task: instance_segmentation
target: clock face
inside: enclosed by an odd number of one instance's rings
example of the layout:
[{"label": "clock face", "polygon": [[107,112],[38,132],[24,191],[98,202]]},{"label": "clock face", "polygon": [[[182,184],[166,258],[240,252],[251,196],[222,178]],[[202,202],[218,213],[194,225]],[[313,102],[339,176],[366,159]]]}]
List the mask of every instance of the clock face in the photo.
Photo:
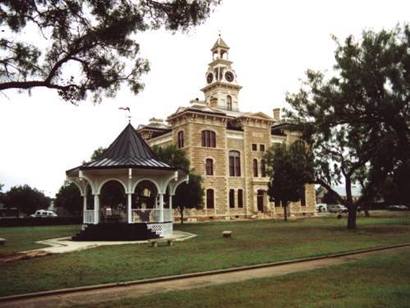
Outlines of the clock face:
[{"label": "clock face", "polygon": [[228,82],[232,82],[234,80],[234,76],[232,72],[231,71],[227,71],[225,74],[225,78]]},{"label": "clock face", "polygon": [[208,83],[211,83],[213,80],[213,74],[212,73],[208,73],[206,78]]}]

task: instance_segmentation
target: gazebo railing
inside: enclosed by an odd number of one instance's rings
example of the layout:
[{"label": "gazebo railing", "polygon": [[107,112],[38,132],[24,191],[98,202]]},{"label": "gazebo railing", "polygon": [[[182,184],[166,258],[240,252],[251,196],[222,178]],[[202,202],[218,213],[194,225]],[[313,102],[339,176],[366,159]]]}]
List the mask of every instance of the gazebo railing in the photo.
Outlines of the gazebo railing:
[{"label": "gazebo railing", "polygon": [[93,224],[94,222],[95,216],[94,212],[96,211],[92,210],[85,210],[83,215],[83,219],[84,219],[83,223],[89,224]]},{"label": "gazebo railing", "polygon": [[[155,222],[161,222],[161,213],[160,209],[156,208],[152,209],[133,209],[132,212],[132,221],[133,223],[137,223],[144,222],[142,223]],[[163,209],[163,221],[172,221],[172,210],[168,209]]]}]

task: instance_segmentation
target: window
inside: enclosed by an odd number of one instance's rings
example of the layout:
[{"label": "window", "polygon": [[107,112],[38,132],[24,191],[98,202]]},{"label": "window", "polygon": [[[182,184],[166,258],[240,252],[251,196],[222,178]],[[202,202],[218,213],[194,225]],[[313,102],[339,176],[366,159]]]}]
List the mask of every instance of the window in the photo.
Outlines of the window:
[{"label": "window", "polygon": [[178,148],[183,148],[184,146],[184,133],[183,131],[179,131],[177,137],[177,142]]},{"label": "window", "polygon": [[209,130],[206,130],[202,131],[202,146],[205,147],[216,147],[216,139],[215,132]]},{"label": "window", "polygon": [[238,191],[238,208],[243,208],[243,191],[244,190],[240,189]]},{"label": "window", "polygon": [[232,110],[232,98],[229,94],[227,97],[227,110]]},{"label": "window", "polygon": [[304,187],[302,194],[301,195],[301,206],[306,206],[305,190],[305,189]]},{"label": "window", "polygon": [[214,208],[214,190],[212,189],[207,189],[206,192],[206,205],[208,209]]},{"label": "window", "polygon": [[281,204],[280,200],[275,200],[275,207],[280,207],[281,205]]},{"label": "window", "polygon": [[206,175],[212,175],[214,174],[213,169],[213,160],[209,158],[207,158],[205,163]]},{"label": "window", "polygon": [[241,176],[240,159],[240,153],[237,151],[230,151],[229,154],[229,172],[230,176]]},{"label": "window", "polygon": [[235,206],[235,193],[234,189],[230,189],[229,192],[229,206],[230,208],[234,208]]},{"label": "window", "polygon": [[257,144],[252,144],[252,151],[257,151]]},{"label": "window", "polygon": [[264,144],[260,144],[260,151],[263,152],[265,151],[265,145]]},{"label": "window", "polygon": [[258,163],[257,159],[253,159],[253,175],[254,177],[258,177]]},{"label": "window", "polygon": [[262,159],[261,162],[261,175],[262,177],[266,177],[266,163],[264,159]]}]

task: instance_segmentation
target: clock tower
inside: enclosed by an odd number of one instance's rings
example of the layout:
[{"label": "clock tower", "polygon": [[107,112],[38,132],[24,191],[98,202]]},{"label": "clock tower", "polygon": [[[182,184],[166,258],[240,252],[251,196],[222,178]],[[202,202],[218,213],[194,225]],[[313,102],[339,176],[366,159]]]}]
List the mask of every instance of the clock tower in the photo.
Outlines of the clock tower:
[{"label": "clock tower", "polygon": [[239,91],[242,87],[238,85],[235,71],[232,68],[232,61],[230,61],[228,57],[230,48],[228,47],[219,34],[219,37],[211,49],[212,55],[212,62],[210,62],[205,76],[207,85],[200,90],[204,92],[206,104],[211,107],[231,111],[239,111],[238,98]]}]

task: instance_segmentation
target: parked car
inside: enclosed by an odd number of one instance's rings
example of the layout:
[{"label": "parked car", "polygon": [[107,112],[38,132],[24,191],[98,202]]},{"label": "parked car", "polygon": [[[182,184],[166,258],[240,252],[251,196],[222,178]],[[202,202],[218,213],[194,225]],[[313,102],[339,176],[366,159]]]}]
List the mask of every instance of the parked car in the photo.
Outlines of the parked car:
[{"label": "parked car", "polygon": [[330,204],[326,206],[328,207],[327,208],[328,212],[333,213],[347,213],[348,211],[348,210],[345,206],[338,204]]},{"label": "parked car", "polygon": [[319,212],[326,212],[328,211],[327,206],[327,204],[323,203],[319,203],[317,204],[316,205],[316,211]]},{"label": "parked car", "polygon": [[36,210],[36,212],[35,213],[30,215],[32,217],[55,217],[59,216],[54,212],[49,210]]},{"label": "parked car", "polygon": [[387,207],[388,210],[395,211],[405,211],[410,209],[405,205],[391,205]]}]

